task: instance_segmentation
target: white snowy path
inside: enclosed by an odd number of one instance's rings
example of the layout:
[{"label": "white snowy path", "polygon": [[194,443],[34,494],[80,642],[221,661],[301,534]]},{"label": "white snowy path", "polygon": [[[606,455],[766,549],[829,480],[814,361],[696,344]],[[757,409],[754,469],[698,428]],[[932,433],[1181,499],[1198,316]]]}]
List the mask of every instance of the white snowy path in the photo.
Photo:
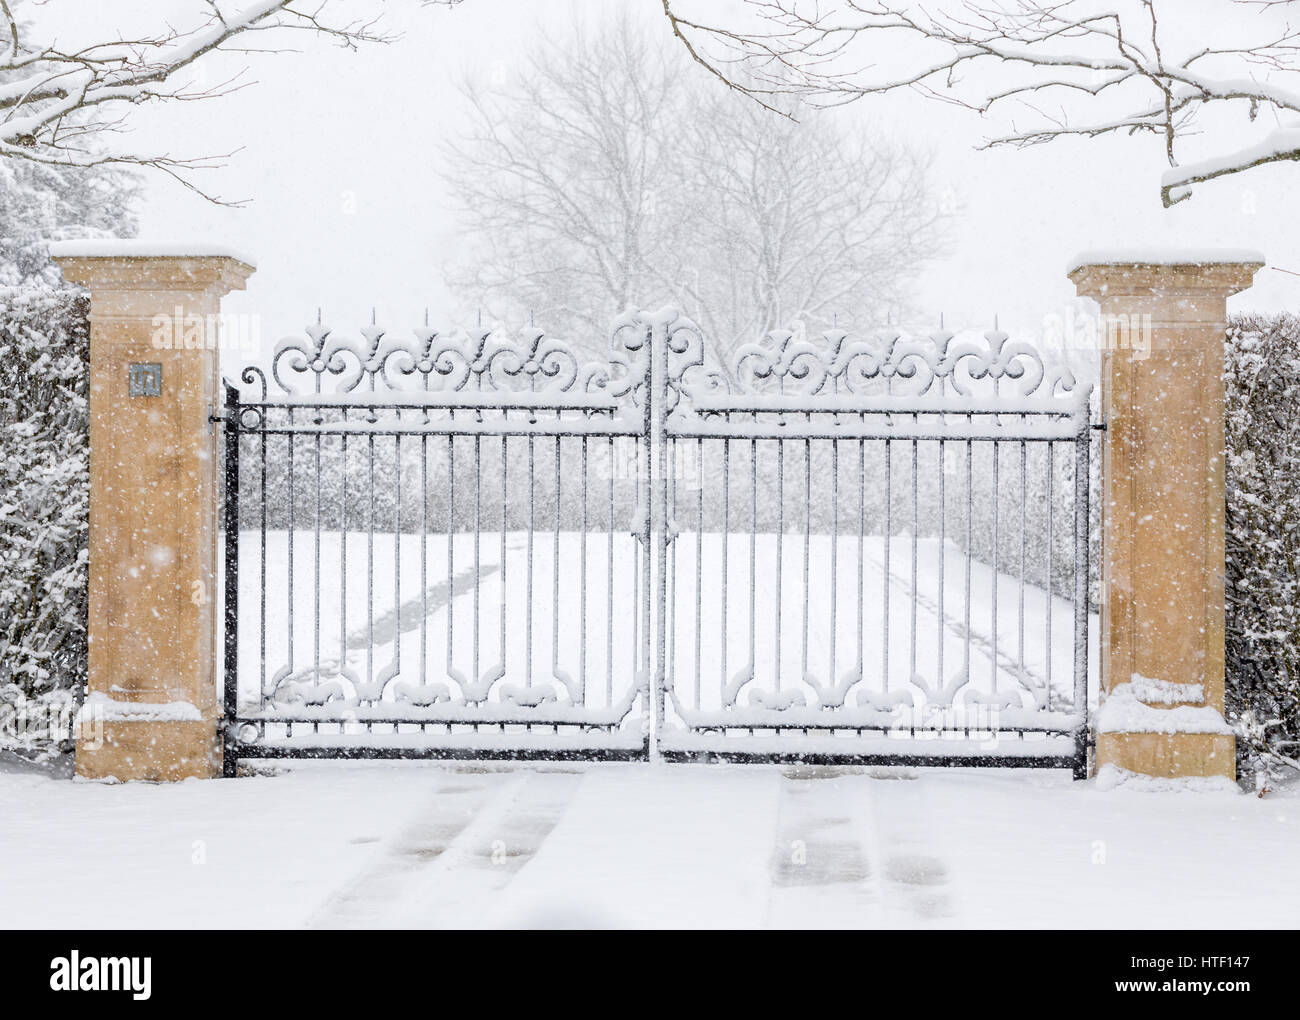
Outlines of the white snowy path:
[{"label": "white snowy path", "polygon": [[1293,871],[1300,852],[1300,784],[1261,799],[1232,791],[1155,793],[1072,782],[1066,773],[813,769],[714,766],[612,765],[531,767],[320,763],[251,778],[160,786],[75,782],[0,770],[0,870],[6,877],[0,920],[3,927],[441,927],[445,926],[1292,927],[1300,904]]}]

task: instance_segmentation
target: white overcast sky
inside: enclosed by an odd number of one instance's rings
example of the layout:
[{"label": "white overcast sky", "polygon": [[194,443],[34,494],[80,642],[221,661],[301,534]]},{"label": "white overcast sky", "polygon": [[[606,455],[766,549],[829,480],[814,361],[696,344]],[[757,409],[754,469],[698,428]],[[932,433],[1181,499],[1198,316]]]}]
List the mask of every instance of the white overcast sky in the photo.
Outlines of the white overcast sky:
[{"label": "white overcast sky", "polygon": [[[300,35],[301,52],[220,58],[210,76],[248,65],[252,85],[224,99],[133,112],[131,144],[184,157],[237,150],[225,167],[202,177],[203,186],[248,203],[238,210],[211,206],[161,175],[150,176],[141,210],[142,237],[230,245],[248,254],[258,268],[246,292],[228,298],[229,311],[260,315],[262,340],[267,345],[314,319],[318,304],[335,327],[352,329],[368,321],[373,305],[381,322],[395,329],[418,324],[428,306],[432,322],[446,324],[456,311],[439,273],[458,242],[436,174],[441,140],[463,122],[454,80],[468,69],[509,68],[539,24],[586,17],[613,3],[642,8],[654,30],[667,32],[657,0],[467,0],[453,9],[421,7],[412,0],[346,0],[348,13],[382,9],[399,42],[348,52]],[[1167,211],[1159,205],[1160,144],[1150,140],[1065,141],[1021,151],[976,149],[995,126],[942,104],[900,95],[854,105],[834,115],[859,119],[933,149],[936,192],[949,191],[948,252],[916,279],[916,304],[954,325],[988,325],[996,312],[1003,327],[1032,339],[1048,314],[1060,313],[1074,300],[1065,265],[1078,251],[1130,246],[1244,247],[1262,250],[1270,266],[1300,271],[1300,164],[1281,164],[1200,188],[1193,199]],[[63,1],[46,16],[68,17],[74,34],[108,24],[126,31],[167,11],[183,22],[196,0]],[[1267,267],[1231,307],[1300,310],[1300,278]],[[737,0],[696,0],[695,9],[725,13]],[[1189,7],[1226,11],[1225,0],[1185,0]]]}]

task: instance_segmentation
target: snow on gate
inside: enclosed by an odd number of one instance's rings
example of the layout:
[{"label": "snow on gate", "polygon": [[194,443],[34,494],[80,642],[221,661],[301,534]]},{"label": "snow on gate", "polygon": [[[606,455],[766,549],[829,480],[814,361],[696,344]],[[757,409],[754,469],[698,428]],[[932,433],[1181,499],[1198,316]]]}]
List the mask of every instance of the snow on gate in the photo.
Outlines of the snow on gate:
[{"label": "snow on gate", "polygon": [[607,359],[584,362],[573,349],[534,330],[514,339],[484,330],[392,336],[373,326],[355,343],[319,325],[277,347],[268,373],[251,365],[226,389],[226,759],[304,756],[804,760],[1085,767],[1089,676],[1088,500],[1090,469],[1089,387],[1004,335],[859,338],[836,332],[811,342],[782,332],[741,348],[724,368],[690,321],[669,310],[620,318]]}]

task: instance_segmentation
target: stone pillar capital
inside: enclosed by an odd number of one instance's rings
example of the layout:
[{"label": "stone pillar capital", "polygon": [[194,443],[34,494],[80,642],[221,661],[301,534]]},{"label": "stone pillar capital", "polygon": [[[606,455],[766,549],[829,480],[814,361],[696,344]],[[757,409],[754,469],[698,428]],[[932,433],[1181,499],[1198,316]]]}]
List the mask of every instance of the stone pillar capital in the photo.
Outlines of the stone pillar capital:
[{"label": "stone pillar capital", "polygon": [[1149,316],[1154,324],[1207,324],[1216,329],[1222,329],[1226,298],[1251,286],[1254,275],[1263,265],[1263,258],[1254,252],[1222,250],[1194,255],[1144,255],[1138,252],[1090,253],[1075,258],[1068,273],[1079,295],[1094,298],[1104,314]]},{"label": "stone pillar capital", "polygon": [[242,287],[255,268],[241,257],[225,251],[185,255],[168,252],[160,246],[135,245],[124,242],[64,242],[51,245],[51,257],[60,267],[66,279],[92,290],[111,291],[178,291],[211,294],[218,297]]}]

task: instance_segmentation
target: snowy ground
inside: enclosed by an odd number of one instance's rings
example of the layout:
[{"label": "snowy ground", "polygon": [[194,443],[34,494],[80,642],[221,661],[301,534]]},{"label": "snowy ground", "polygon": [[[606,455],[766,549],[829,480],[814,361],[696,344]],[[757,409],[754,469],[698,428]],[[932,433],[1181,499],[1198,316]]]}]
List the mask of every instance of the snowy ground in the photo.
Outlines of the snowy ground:
[{"label": "snowy ground", "polygon": [[244,779],[161,785],[88,783],[0,767],[0,869],[9,876],[0,911],[3,927],[246,927],[497,926],[1292,927],[1300,906],[1293,865],[1300,853],[1300,783],[1261,799],[1229,789],[1159,794],[1095,781],[1072,783],[1066,773],[815,769],[707,766],[504,767],[320,763]]}]

